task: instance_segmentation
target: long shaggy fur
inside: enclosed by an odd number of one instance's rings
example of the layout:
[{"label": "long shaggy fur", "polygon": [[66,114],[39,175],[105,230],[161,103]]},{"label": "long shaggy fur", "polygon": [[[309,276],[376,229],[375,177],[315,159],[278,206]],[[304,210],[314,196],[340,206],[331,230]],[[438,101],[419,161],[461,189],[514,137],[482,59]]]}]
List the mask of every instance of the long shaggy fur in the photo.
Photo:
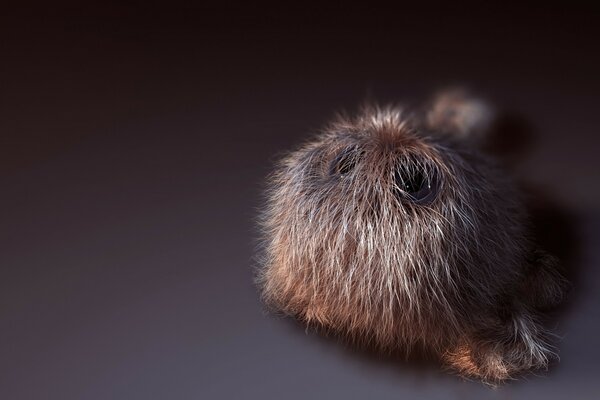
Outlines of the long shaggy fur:
[{"label": "long shaggy fur", "polygon": [[[465,376],[477,377],[489,383],[496,383],[531,369],[545,368],[555,356],[549,332],[540,324],[538,309],[557,303],[562,296],[562,278],[554,271],[552,258],[536,250],[527,235],[527,220],[518,192],[506,175],[495,166],[492,160],[478,151],[473,140],[489,110],[463,93],[444,93],[424,112],[407,113],[396,107],[366,107],[356,118],[340,117],[315,138],[284,158],[270,178],[267,203],[262,218],[265,248],[259,281],[265,301],[270,305],[310,325],[326,328],[353,342],[377,347],[382,350],[407,350],[416,344],[436,353],[450,366]],[[427,197],[411,192],[410,180],[426,182]]]}]

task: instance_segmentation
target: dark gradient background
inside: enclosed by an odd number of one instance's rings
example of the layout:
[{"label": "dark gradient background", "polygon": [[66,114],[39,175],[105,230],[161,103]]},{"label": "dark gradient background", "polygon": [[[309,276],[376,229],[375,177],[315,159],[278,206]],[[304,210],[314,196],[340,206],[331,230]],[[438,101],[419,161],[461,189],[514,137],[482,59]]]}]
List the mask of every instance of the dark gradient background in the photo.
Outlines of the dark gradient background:
[{"label": "dark gradient background", "polygon": [[[340,4],[334,7],[224,7],[182,6],[127,2],[122,5],[27,7],[7,7],[2,14],[0,117],[0,399],[304,399],[309,398],[600,399],[600,184],[600,142],[599,13],[583,5],[504,8],[425,4],[384,9]],[[561,336],[561,363],[546,373],[493,390],[444,373],[436,364],[385,359],[358,353],[308,332],[289,320],[265,314],[252,281],[257,232],[255,221],[264,180],[278,154],[299,143],[341,109],[354,110],[366,97],[385,102],[421,99],[440,86],[464,83],[493,100],[510,115],[501,148],[511,148],[515,174],[536,187],[535,199],[544,203],[536,225],[551,251],[562,256],[576,287],[570,303],[555,321]]]}]

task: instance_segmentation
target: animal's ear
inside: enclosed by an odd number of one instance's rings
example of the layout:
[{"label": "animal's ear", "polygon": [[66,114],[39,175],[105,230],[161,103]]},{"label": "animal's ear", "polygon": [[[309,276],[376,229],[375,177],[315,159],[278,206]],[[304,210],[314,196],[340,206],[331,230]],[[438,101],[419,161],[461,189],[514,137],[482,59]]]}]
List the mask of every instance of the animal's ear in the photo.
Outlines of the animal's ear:
[{"label": "animal's ear", "polygon": [[467,90],[460,88],[452,88],[437,93],[427,105],[424,114],[424,122],[428,129],[440,132],[454,135],[461,139],[470,140],[478,142],[482,140],[490,129],[494,114],[492,109],[487,102],[482,99],[472,96]]}]

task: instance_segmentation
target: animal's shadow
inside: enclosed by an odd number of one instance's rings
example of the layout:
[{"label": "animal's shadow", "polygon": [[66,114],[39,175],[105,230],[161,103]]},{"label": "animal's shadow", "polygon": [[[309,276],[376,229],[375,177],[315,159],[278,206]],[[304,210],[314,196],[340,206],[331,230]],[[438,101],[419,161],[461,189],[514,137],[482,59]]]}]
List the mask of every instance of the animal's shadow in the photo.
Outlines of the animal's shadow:
[{"label": "animal's shadow", "polygon": [[309,339],[318,345],[349,357],[368,368],[383,368],[402,373],[409,371],[418,377],[437,372],[441,372],[443,368],[439,357],[418,344],[413,346],[409,351],[400,349],[388,351],[383,351],[375,346],[364,343],[357,343],[349,341],[343,336],[326,328],[314,326],[308,328],[298,320],[291,318],[285,318],[284,321],[292,331],[296,333],[305,332]]},{"label": "animal's shadow", "polygon": [[558,200],[548,188],[544,188],[521,176],[515,171],[519,165],[532,151],[541,137],[530,122],[522,115],[512,112],[504,112],[495,119],[490,132],[482,146],[484,151],[499,160],[508,171],[512,173],[521,190],[529,216],[531,235],[535,243],[541,250],[545,251],[558,258],[559,262],[558,267],[560,272],[569,282],[571,289],[562,305],[555,311],[559,313],[567,309],[573,302],[577,293],[573,288],[578,286],[581,276],[579,254],[580,255],[578,218],[575,212],[566,205]]}]

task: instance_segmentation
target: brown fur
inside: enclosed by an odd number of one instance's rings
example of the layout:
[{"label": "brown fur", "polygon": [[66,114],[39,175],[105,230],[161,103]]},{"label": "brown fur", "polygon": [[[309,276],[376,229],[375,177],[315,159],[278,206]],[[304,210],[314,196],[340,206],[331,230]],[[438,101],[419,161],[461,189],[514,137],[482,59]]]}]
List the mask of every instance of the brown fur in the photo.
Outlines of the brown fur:
[{"label": "brown fur", "polygon": [[460,92],[441,93],[426,111],[408,114],[397,108],[366,107],[356,118],[340,117],[321,134],[284,158],[270,179],[267,204],[263,216],[265,258],[258,278],[265,301],[272,306],[309,324],[333,331],[355,343],[373,345],[382,350],[409,350],[415,344],[431,350],[462,375],[480,378],[489,383],[496,383],[531,369],[545,368],[556,355],[548,339],[552,336],[539,322],[539,309],[558,303],[562,296],[562,278],[553,270],[553,259],[536,250],[528,236],[527,216],[514,183],[475,147],[490,115],[487,105]]}]

